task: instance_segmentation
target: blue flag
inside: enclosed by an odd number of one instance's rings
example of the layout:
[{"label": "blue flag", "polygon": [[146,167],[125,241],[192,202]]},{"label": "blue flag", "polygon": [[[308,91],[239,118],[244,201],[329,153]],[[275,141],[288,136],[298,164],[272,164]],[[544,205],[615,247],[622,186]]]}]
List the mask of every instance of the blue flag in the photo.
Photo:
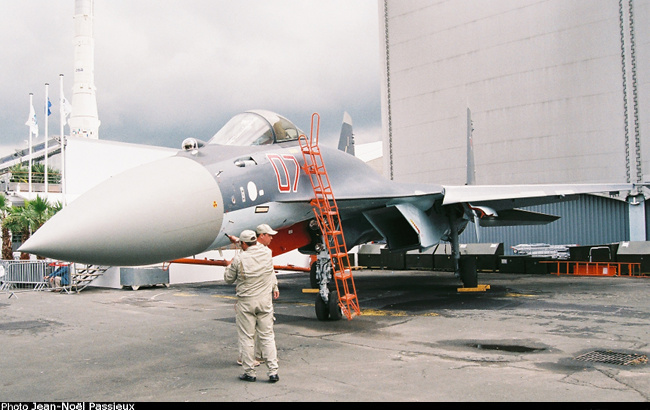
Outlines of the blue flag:
[{"label": "blue flag", "polygon": [[50,109],[52,105],[49,99],[49,98],[48,96],[47,107],[47,116],[50,116],[51,115],[51,111]]}]

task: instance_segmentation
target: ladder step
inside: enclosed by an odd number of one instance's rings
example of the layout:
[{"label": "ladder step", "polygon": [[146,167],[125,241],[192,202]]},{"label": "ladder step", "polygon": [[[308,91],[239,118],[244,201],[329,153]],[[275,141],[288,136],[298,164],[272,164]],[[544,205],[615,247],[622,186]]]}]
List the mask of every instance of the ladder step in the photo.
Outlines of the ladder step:
[{"label": "ladder step", "polygon": [[354,294],[348,293],[348,294],[341,296],[339,296],[339,300],[342,302],[347,303],[348,301],[352,301],[357,299],[357,296]]},{"label": "ladder step", "polygon": [[334,275],[336,280],[346,280],[352,277],[352,275],[348,272],[336,272]]}]

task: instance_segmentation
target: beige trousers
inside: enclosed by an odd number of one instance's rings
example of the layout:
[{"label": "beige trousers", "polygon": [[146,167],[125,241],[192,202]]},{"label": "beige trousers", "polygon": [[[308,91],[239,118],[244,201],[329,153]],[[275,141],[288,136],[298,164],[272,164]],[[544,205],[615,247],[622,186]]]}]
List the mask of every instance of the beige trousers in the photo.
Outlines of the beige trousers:
[{"label": "beige trousers", "polygon": [[273,309],[272,296],[269,292],[268,296],[252,298],[244,297],[239,297],[236,307],[236,322],[238,331],[239,349],[242,360],[242,366],[245,373],[251,376],[255,376],[254,358],[255,350],[255,336],[259,337],[259,344],[268,369],[268,375],[277,374],[278,368],[277,351],[274,337],[273,322]]}]

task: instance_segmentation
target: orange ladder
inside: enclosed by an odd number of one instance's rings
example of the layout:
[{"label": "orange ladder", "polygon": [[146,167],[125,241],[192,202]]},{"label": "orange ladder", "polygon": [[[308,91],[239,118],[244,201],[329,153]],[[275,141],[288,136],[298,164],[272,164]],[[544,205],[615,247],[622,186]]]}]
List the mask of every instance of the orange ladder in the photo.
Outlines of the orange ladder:
[{"label": "orange ladder", "polygon": [[337,204],[332,191],[329,179],[318,144],[320,119],[319,114],[313,113],[309,141],[305,135],[300,135],[299,141],[304,160],[303,170],[310,179],[315,196],[311,201],[311,204],[330,256],[332,268],[332,274],[335,280],[336,287],[339,300],[338,304],[343,314],[350,320],[355,315],[361,314],[344,237]]}]

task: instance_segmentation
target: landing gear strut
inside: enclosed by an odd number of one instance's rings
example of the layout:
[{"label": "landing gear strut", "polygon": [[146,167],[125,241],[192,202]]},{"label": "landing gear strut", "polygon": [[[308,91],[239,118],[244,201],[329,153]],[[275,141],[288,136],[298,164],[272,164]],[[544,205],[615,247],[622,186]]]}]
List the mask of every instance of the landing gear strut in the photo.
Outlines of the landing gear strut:
[{"label": "landing gear strut", "polygon": [[459,228],[458,223],[459,219],[450,214],[449,218],[450,230],[450,240],[452,248],[452,252],[454,263],[455,275],[462,281],[464,288],[476,288],[478,285],[478,278],[476,264],[476,258],[473,256],[461,256],[460,252],[459,237]]},{"label": "landing gear strut", "polygon": [[338,293],[335,289],[332,274],[332,263],[328,251],[320,252],[318,259],[311,265],[310,276],[310,283],[313,288],[319,288],[319,292],[316,296],[315,305],[315,312],[318,320],[322,321],[331,320],[340,320],[342,317],[342,312],[339,303]]}]

